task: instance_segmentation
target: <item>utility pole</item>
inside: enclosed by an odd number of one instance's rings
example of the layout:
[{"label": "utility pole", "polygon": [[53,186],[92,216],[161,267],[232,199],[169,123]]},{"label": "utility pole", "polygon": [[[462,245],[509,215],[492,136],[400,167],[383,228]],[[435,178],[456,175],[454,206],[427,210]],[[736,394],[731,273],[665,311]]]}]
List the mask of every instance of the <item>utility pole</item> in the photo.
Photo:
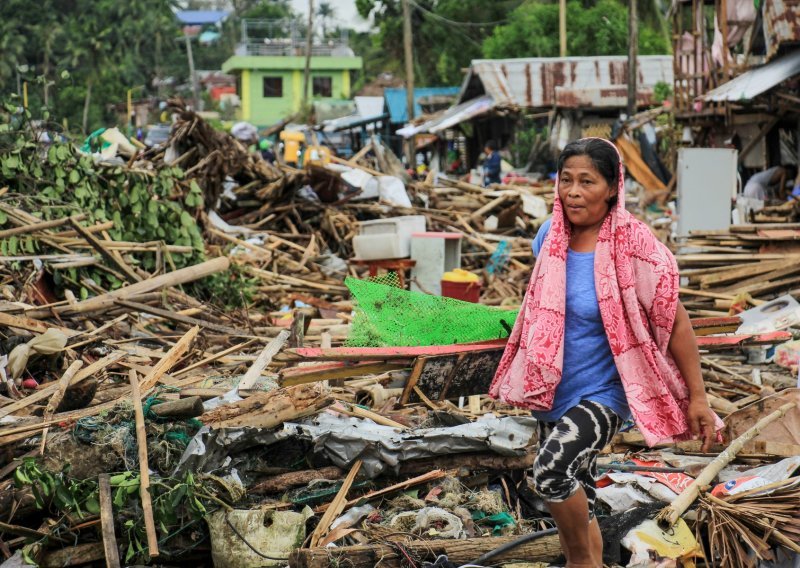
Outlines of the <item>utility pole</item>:
[{"label": "utility pole", "polygon": [[[408,120],[411,121],[414,117],[414,74],[413,61],[412,38],[411,17],[409,5],[409,0],[402,0],[403,18],[403,31],[406,77],[407,111]],[[415,143],[413,135],[407,140],[406,149],[407,166],[410,168],[415,168],[414,159],[414,147]]]},{"label": "utility pole", "polygon": [[308,26],[306,38],[306,57],[304,75],[304,82],[302,102],[302,111],[305,112],[308,106],[311,56],[313,41],[313,24],[314,0],[309,0],[309,5]]},{"label": "utility pole", "polygon": [[195,111],[202,110],[200,106],[201,102],[199,92],[197,77],[194,62],[191,40],[186,30],[184,28],[184,39],[187,51],[187,55],[193,96],[193,106]]},{"label": "utility pole", "polygon": [[629,0],[629,39],[628,62],[628,101],[627,110],[629,118],[636,114],[637,108],[637,103],[636,99],[637,93],[637,87],[638,67],[637,63],[638,43],[638,28],[637,5],[637,0]]},{"label": "utility pole", "polygon": [[560,46],[560,57],[565,58],[567,55],[567,46],[566,19],[567,4],[566,0],[560,0],[559,11],[559,24]]}]

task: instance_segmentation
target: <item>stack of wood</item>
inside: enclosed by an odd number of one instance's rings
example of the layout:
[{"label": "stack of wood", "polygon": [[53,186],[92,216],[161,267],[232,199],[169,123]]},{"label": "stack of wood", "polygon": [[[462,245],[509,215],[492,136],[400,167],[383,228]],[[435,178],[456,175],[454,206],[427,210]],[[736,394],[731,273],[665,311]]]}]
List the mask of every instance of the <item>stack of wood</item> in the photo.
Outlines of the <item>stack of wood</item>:
[{"label": "stack of wood", "polygon": [[676,257],[683,277],[688,278],[688,286],[681,291],[685,304],[699,315],[715,316],[727,313],[734,305],[751,307],[771,298],[800,289],[800,270],[796,262],[800,257],[800,224],[780,224],[748,224],[731,226],[729,230],[709,231],[695,231],[683,242]]}]

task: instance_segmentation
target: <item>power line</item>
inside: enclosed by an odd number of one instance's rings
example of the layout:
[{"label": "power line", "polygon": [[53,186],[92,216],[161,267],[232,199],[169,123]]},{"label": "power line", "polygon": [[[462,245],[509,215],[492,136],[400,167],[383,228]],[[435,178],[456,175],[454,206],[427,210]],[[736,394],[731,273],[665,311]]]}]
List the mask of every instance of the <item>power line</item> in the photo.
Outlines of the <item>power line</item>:
[{"label": "power line", "polygon": [[485,22],[464,22],[452,20],[438,14],[422,6],[413,0],[408,0],[410,4],[422,11],[437,19],[454,26],[476,27],[507,24],[511,21],[507,19]]}]

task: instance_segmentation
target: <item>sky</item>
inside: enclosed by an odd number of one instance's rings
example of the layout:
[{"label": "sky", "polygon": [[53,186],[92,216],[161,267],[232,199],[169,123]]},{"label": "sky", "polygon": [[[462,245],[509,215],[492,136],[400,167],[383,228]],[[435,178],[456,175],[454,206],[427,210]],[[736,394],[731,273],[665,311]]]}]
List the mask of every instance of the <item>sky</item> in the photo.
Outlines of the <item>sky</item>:
[{"label": "sky", "polygon": [[[365,31],[369,29],[369,23],[360,17],[355,6],[355,0],[327,0],[334,10],[334,18],[337,24],[349,27],[358,31]],[[308,0],[291,0],[291,4],[294,10],[298,13],[307,16],[308,12]],[[315,0],[315,6],[319,5],[320,0]]]}]

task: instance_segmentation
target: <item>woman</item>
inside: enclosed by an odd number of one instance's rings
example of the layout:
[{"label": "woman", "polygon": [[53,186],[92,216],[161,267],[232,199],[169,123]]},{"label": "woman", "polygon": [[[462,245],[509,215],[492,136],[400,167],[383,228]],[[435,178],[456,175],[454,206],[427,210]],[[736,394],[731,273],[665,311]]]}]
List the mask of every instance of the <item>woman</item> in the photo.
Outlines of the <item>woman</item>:
[{"label": "woman", "polygon": [[540,445],[533,471],[533,486],[545,501],[557,525],[568,567],[602,566],[602,538],[593,512],[597,454],[612,438],[623,421],[632,414],[648,445],[701,436],[706,451],[722,424],[708,405],[701,374],[698,349],[688,316],[678,299],[678,270],[673,256],[646,226],[625,210],[622,163],[615,146],[604,139],[590,138],[571,142],[560,155],[552,221],[542,226],[534,244],[540,248],[524,301],[490,390],[490,395],[510,404],[531,409],[540,423]]}]

